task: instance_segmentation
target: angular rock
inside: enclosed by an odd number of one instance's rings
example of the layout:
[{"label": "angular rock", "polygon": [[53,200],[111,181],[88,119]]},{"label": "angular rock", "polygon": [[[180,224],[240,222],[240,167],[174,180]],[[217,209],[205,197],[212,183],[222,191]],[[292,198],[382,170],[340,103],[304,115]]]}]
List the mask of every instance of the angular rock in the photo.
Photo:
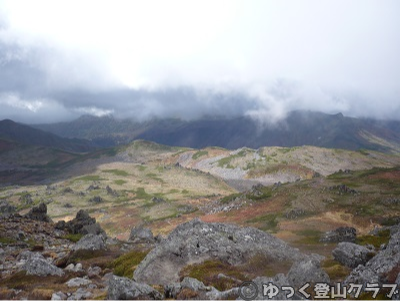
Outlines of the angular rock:
[{"label": "angular rock", "polygon": [[336,248],[332,252],[334,259],[344,265],[351,268],[355,268],[360,264],[364,264],[375,255],[373,251],[363,246],[348,242],[340,242]]},{"label": "angular rock", "polygon": [[211,290],[211,288],[204,285],[204,283],[194,278],[189,277],[185,277],[180,284],[181,288],[186,288],[190,289],[194,291],[207,291]]},{"label": "angular rock", "polygon": [[71,279],[65,283],[68,287],[75,287],[86,286],[93,282],[88,279],[84,278],[76,277]]},{"label": "angular rock", "polygon": [[59,292],[53,293],[51,299],[52,300],[67,300],[67,295],[60,291]]},{"label": "angular rock", "polygon": [[132,228],[129,239],[130,240],[134,242],[154,242],[154,237],[152,231],[148,228],[144,228],[141,226],[136,227]]},{"label": "angular rock", "polygon": [[75,250],[102,250],[106,249],[106,244],[104,236],[102,235],[87,234],[80,239],[73,248]]},{"label": "angular rock", "polygon": [[246,228],[228,224],[216,223],[205,223],[195,218],[194,220],[180,225],[170,233],[168,237],[157,245],[145,258],[136,269],[134,273],[134,279],[141,282],[165,285],[179,280],[179,271],[189,263],[200,262],[210,259],[218,260],[232,265],[236,265],[245,263],[252,257],[260,254],[277,261],[284,260],[288,260],[293,262],[305,256],[296,249],[289,246],[281,240],[269,234],[254,228]]},{"label": "angular rock", "polygon": [[345,281],[348,283],[354,282],[355,283],[388,283],[389,280],[388,277],[392,272],[396,272],[400,265],[400,231],[392,234],[390,239],[386,247],[382,249],[371,259],[364,266],[360,265],[353,270],[349,277],[347,277]]},{"label": "angular rock", "polygon": [[109,283],[108,293],[107,298],[110,300],[125,300],[144,299],[159,300],[163,299],[163,295],[159,292],[148,285],[143,283],[138,283],[134,281],[124,277],[113,276]]},{"label": "angular rock", "polygon": [[313,258],[308,258],[308,259],[297,262],[293,264],[287,275],[288,280],[291,285],[295,287],[301,287],[304,283],[309,282],[315,283],[320,282],[329,283],[330,279],[328,275],[325,271],[320,268],[320,262]]},{"label": "angular rock", "polygon": [[96,203],[96,204],[104,202],[103,201],[103,199],[99,196],[95,196],[89,199],[90,204],[91,203]]},{"label": "angular rock", "polygon": [[39,206],[35,207],[32,208],[25,216],[25,217],[30,219],[35,220],[46,222],[52,222],[51,218],[47,215],[47,208],[46,204],[42,203],[40,203]]},{"label": "angular rock", "polygon": [[89,267],[87,271],[87,276],[90,278],[92,278],[100,275],[102,271],[102,269],[100,267],[96,266],[92,267]]},{"label": "angular rock", "polygon": [[112,196],[114,197],[118,197],[118,194],[116,190],[114,190],[107,185],[106,188],[107,194]]},{"label": "angular rock", "polygon": [[26,251],[20,254],[19,258],[23,263],[21,269],[26,271],[27,275],[31,275],[44,276],[53,275],[60,276],[64,275],[63,270],[50,263],[39,253],[35,253],[28,251]]},{"label": "angular rock", "polygon": [[165,199],[157,197],[153,197],[152,200],[152,202],[157,203],[164,203],[165,201]]},{"label": "angular rock", "polygon": [[55,228],[61,230],[66,230],[70,233],[75,234],[84,234],[82,235],[91,234],[105,234],[105,232],[96,221],[96,219],[91,217],[90,216],[87,211],[83,210],[79,210],[77,213],[75,218],[70,221],[66,222],[64,221],[60,221],[56,223]]},{"label": "angular rock", "polygon": [[66,299],[69,300],[83,300],[92,299],[92,293],[88,291],[83,288],[80,288],[70,296]]},{"label": "angular rock", "polygon": [[0,216],[4,216],[7,217],[16,212],[16,207],[11,205],[5,200],[0,200]]},{"label": "angular rock", "polygon": [[356,238],[356,229],[352,227],[340,227],[336,229],[335,230],[326,232],[320,240],[320,242],[337,242],[335,243],[342,242],[355,242]]}]

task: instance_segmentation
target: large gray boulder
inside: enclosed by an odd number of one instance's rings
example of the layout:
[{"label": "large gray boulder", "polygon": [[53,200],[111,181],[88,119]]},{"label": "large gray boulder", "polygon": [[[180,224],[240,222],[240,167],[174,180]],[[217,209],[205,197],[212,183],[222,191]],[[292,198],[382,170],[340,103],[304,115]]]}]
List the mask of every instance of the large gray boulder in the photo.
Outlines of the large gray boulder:
[{"label": "large gray boulder", "polygon": [[19,260],[21,265],[21,269],[26,271],[27,275],[47,276],[50,275],[63,276],[64,274],[63,270],[57,267],[45,259],[42,254],[35,252],[25,251],[19,255],[17,259]]},{"label": "large gray boulder", "polygon": [[390,273],[396,271],[400,264],[400,231],[393,233],[386,247],[378,252],[377,254],[364,265],[360,265],[355,269],[352,272],[345,280],[346,283],[387,283],[391,281],[388,277]]},{"label": "large gray boulder", "polygon": [[25,216],[25,217],[30,219],[35,220],[46,222],[52,222],[51,218],[47,215],[47,208],[46,204],[42,203],[40,203],[37,207],[33,207]]},{"label": "large gray boulder", "polygon": [[60,221],[55,225],[56,229],[65,230],[73,234],[84,234],[82,235],[90,234],[94,234],[96,235],[101,234],[105,235],[105,232],[96,221],[96,219],[90,216],[87,211],[83,210],[79,210],[77,213],[75,218],[70,221],[66,222],[64,221]]},{"label": "large gray boulder", "polygon": [[163,299],[163,295],[159,292],[153,288],[146,284],[142,283],[138,283],[134,281],[124,277],[113,276],[110,280],[109,285],[107,297],[110,300],[131,300],[140,299],[145,300],[143,299],[159,300]]},{"label": "large gray boulder", "polygon": [[355,268],[360,264],[365,264],[368,260],[372,258],[374,254],[373,251],[363,246],[348,242],[341,242],[332,252],[334,259],[344,265],[351,268]]},{"label": "large gray boulder", "polygon": [[344,242],[355,242],[356,238],[356,229],[352,227],[340,227],[336,229],[325,233],[324,234],[319,241],[324,242],[333,243]]},{"label": "large gray boulder", "polygon": [[151,243],[155,241],[152,231],[148,228],[145,228],[141,226],[136,227],[132,228],[130,235],[129,240],[135,242],[149,242]]},{"label": "large gray boulder", "polygon": [[16,212],[16,207],[10,204],[8,201],[4,200],[0,200],[0,217],[2,216],[7,217]]},{"label": "large gray boulder", "polygon": [[102,235],[87,234],[80,239],[73,248],[75,250],[102,250],[106,249],[106,244],[105,237]]},{"label": "large gray boulder", "polygon": [[316,283],[319,282],[329,283],[330,279],[328,275],[325,271],[321,269],[319,260],[312,258],[307,258],[307,259],[297,262],[293,264],[287,275],[288,280],[291,285],[295,287],[300,287],[304,284],[308,282]]},{"label": "large gray boulder", "polygon": [[174,230],[149,253],[136,269],[134,273],[134,279],[141,282],[165,285],[179,280],[179,271],[188,264],[199,263],[209,259],[218,260],[233,265],[244,264],[252,257],[260,254],[276,261],[295,261],[305,257],[298,250],[291,247],[281,240],[269,234],[254,228],[246,228],[228,224],[216,223],[207,223],[203,222],[198,219],[193,220],[180,225]]}]

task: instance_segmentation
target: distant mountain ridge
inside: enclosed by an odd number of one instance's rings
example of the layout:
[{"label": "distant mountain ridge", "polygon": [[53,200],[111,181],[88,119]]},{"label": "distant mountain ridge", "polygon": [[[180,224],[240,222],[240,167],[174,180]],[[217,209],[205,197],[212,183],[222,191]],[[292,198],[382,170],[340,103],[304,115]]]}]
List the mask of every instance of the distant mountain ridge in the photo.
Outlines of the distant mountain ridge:
[{"label": "distant mountain ridge", "polygon": [[258,148],[264,146],[281,146],[288,147],[309,145],[332,148],[340,148],[352,150],[367,149],[396,153],[400,152],[400,121],[384,121],[346,117],[340,113],[332,115],[319,112],[303,111],[293,111],[283,120],[271,126],[262,126],[249,117],[214,118],[212,117],[189,121],[174,119],[160,119],[139,123],[128,119],[119,120],[111,116],[98,117],[90,116],[83,116],[70,122],[51,124],[34,125],[36,128],[62,136],[88,139],[100,146],[111,146],[128,143],[136,139],[144,139],[167,145],[200,148],[211,146],[217,146],[232,149],[243,147]]},{"label": "distant mountain ridge", "polygon": [[91,142],[86,140],[75,138],[66,138],[60,137],[52,133],[48,132],[6,119],[1,121],[0,122],[0,138],[16,142],[27,145],[43,146],[67,151],[74,152],[89,152],[95,150],[97,147]]}]

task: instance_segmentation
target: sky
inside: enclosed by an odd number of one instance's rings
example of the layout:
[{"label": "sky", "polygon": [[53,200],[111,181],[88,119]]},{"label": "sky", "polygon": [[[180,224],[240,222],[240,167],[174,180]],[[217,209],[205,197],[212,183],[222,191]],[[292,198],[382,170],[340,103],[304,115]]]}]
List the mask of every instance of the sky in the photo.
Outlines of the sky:
[{"label": "sky", "polygon": [[156,117],[191,119],[200,118],[205,115],[249,116],[264,123],[280,120],[293,110],[311,110],[334,114],[340,112],[348,116],[400,120],[400,2],[387,0],[364,0],[344,1],[340,0],[258,1],[253,0],[133,1],[40,1],[0,0],[0,119],[10,119],[26,123],[46,123],[71,120],[83,114],[102,116],[111,114],[118,118],[132,118],[140,121]]}]

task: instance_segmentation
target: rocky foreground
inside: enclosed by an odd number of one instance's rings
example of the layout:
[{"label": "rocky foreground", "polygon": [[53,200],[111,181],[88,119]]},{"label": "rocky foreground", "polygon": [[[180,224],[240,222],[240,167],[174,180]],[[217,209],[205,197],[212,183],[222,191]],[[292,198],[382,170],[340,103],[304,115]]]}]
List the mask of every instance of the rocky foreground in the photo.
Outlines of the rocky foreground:
[{"label": "rocky foreground", "polygon": [[[328,274],[319,266],[323,256],[315,254],[307,255],[271,235],[260,230],[219,223],[205,223],[197,219],[180,225],[166,237],[154,237],[150,230],[142,227],[133,228],[129,241],[119,241],[108,237],[96,221],[84,211],[79,211],[73,221],[53,223],[47,215],[47,205],[41,204],[24,216],[12,212],[12,208],[2,208],[3,215],[0,219],[0,299],[43,299],[64,300],[93,299],[232,299],[243,298],[243,281],[252,281],[257,287],[257,294],[251,297],[257,299],[268,299],[263,294],[263,285],[271,282],[279,288],[291,286],[297,289],[289,299],[305,298],[298,294],[298,288],[305,283],[331,283]],[[327,233],[321,241],[338,243],[332,254],[338,263],[353,269],[342,284],[400,284],[400,224],[384,230],[390,232],[390,241],[377,249],[372,246],[361,246],[354,243],[355,231],[351,228],[343,228]],[[223,268],[211,283],[204,283],[187,274],[188,267],[211,262],[220,262]],[[247,268],[250,264],[255,267],[266,264],[288,266],[287,271],[267,276],[263,270],[257,275]],[[288,294],[282,290],[271,298],[278,299],[287,299]],[[243,273],[223,273],[232,270]],[[374,231],[378,238],[380,229]],[[392,298],[399,297],[393,293]]]}]

